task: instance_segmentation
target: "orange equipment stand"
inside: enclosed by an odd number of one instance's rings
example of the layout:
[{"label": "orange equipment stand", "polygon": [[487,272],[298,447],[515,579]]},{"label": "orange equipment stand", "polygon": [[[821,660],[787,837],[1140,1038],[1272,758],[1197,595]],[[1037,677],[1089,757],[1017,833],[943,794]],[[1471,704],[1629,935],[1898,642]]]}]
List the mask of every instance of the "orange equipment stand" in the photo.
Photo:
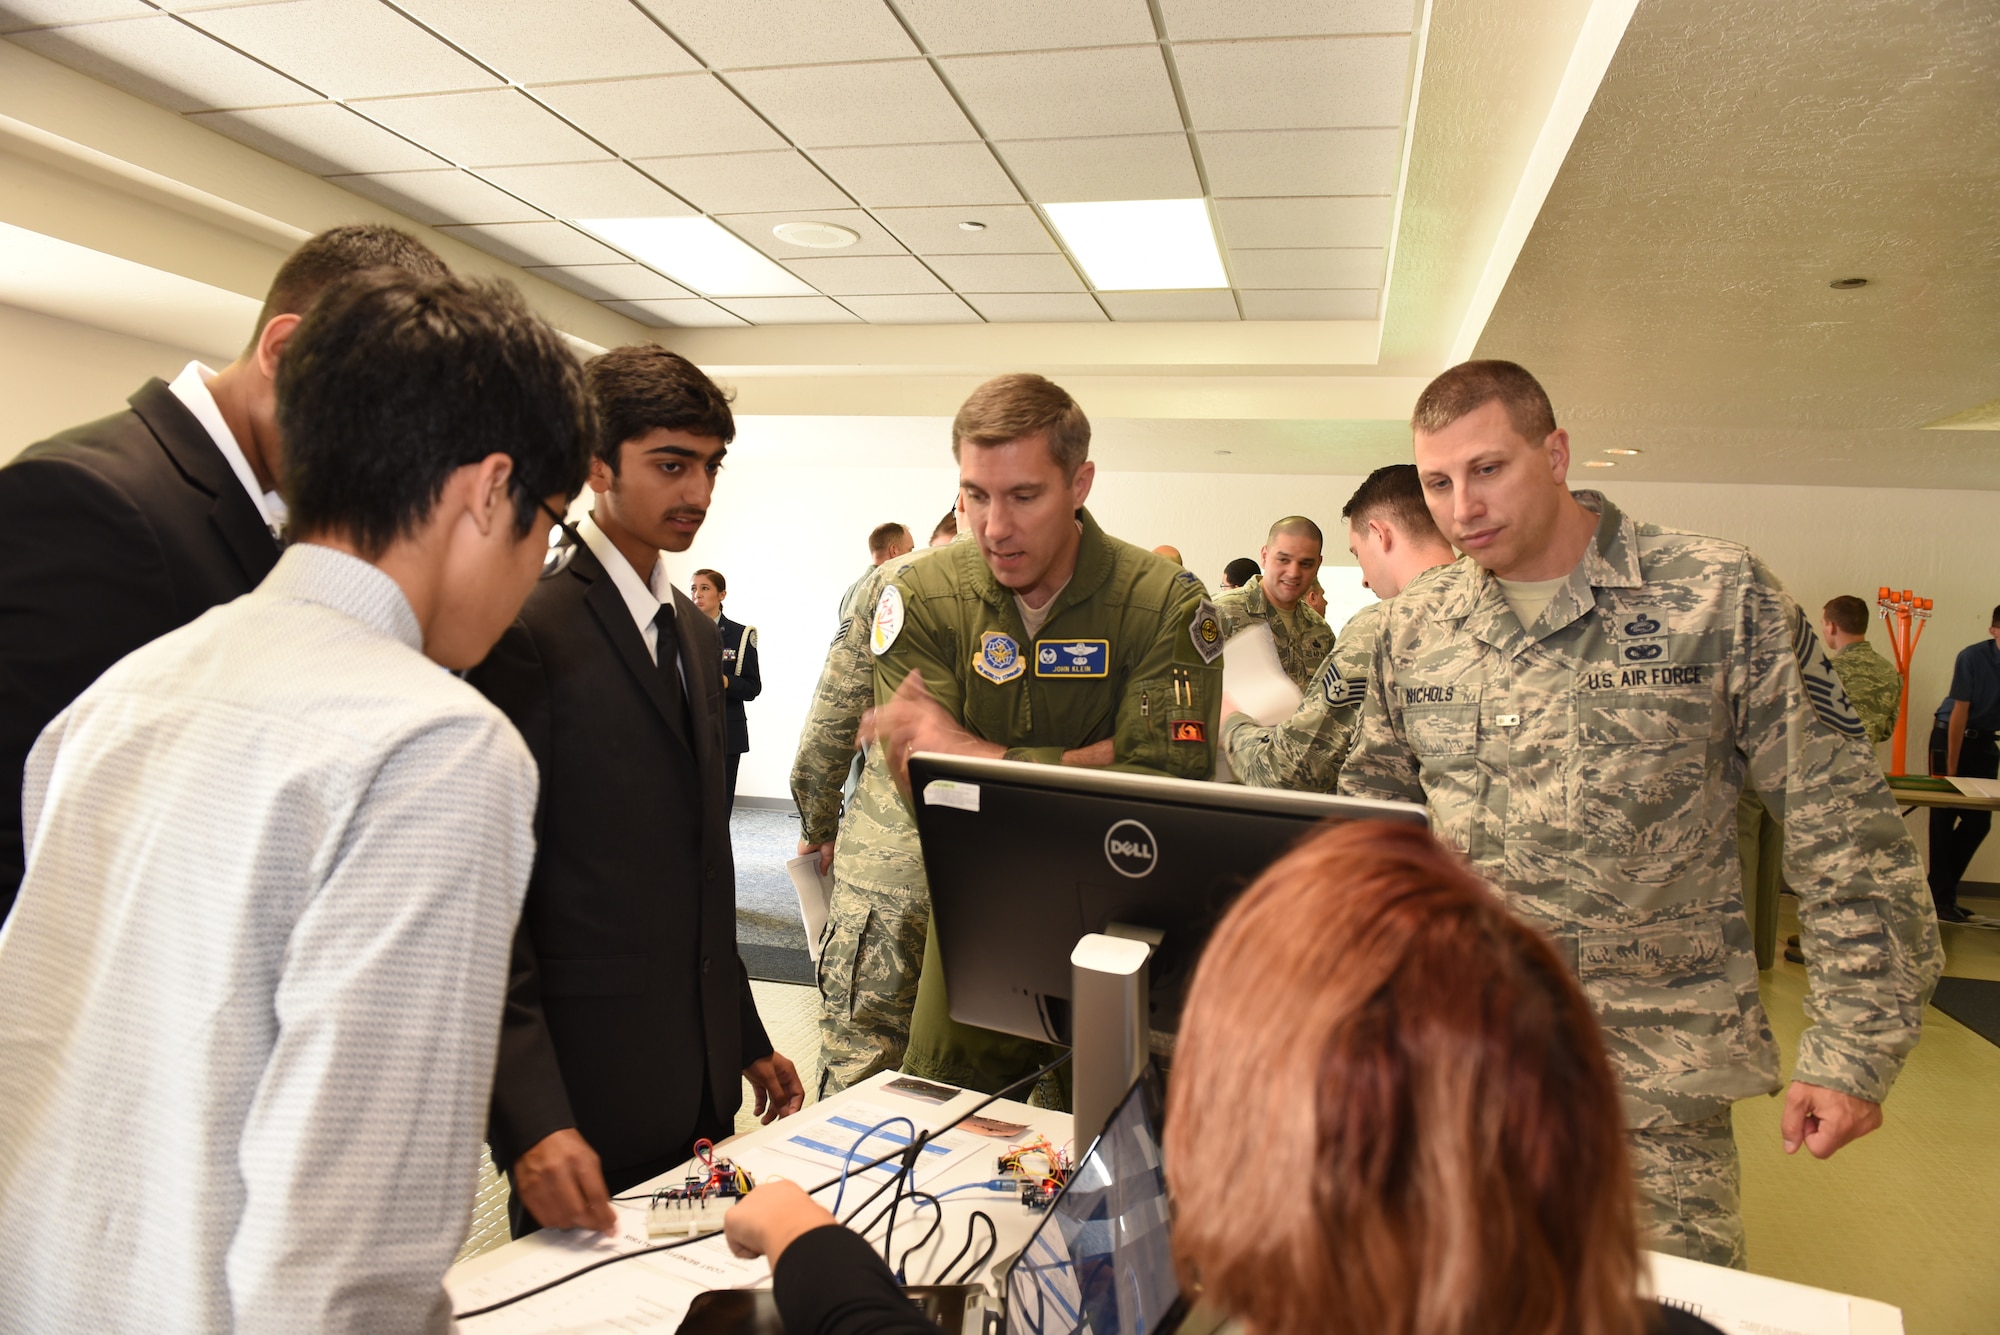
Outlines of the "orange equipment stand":
[{"label": "orange equipment stand", "polygon": [[1892,775],[1907,775],[1906,760],[1907,726],[1910,691],[1910,664],[1925,622],[1932,615],[1932,599],[1918,597],[1910,590],[1895,591],[1885,587],[1878,587],[1878,606],[1887,630],[1894,662],[1903,681],[1903,685],[1892,742]]}]

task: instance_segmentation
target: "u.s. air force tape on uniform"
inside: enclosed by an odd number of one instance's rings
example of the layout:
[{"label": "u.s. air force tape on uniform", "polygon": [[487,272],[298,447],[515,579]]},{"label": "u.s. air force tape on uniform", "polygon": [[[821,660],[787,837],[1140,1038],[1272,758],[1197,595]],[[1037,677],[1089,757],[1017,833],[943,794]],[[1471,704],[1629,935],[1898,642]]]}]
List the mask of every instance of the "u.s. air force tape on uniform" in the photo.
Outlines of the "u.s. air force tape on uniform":
[{"label": "u.s. air force tape on uniform", "polygon": [[1825,653],[1803,608],[1796,612],[1793,631],[1794,645],[1806,696],[1822,722],[1835,731],[1857,739],[1866,739],[1866,728],[1853,707],[1829,657]]}]

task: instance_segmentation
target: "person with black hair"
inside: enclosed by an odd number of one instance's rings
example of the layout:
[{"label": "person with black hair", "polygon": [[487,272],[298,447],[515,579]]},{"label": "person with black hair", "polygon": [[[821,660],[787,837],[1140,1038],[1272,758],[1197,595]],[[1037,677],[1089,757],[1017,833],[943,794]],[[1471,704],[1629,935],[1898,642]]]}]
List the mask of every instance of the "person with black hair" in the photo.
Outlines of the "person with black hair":
[{"label": "person with black hair", "polygon": [[451,1313],[441,1280],[467,1229],[514,927],[532,866],[536,765],[510,721],[451,672],[483,659],[537,581],[548,512],[562,508],[584,481],[591,415],[574,357],[510,288],[376,269],[330,286],[292,333],[276,381],[293,542],[257,589],[130,654],[86,690],[45,730],[27,762],[27,869],[0,956],[0,1330],[448,1330]]},{"label": "person with black hair", "polygon": [[1245,587],[1250,580],[1258,578],[1261,573],[1261,567],[1255,558],[1244,557],[1233,560],[1226,565],[1218,586],[1219,590],[1231,590]]},{"label": "person with black hair", "polygon": [[248,347],[219,373],[192,361],[169,383],[153,378],[132,395],[127,409],[31,446],[0,472],[0,920],[5,918],[22,875],[21,778],[26,757],[43,727],[103,671],[136,648],[255,587],[277,562],[287,507],[279,492],[286,458],[273,384],[283,354],[303,314],[327,285],[361,269],[385,265],[432,277],[446,274],[444,263],[417,240],[387,227],[355,225],[332,229],[306,241],[278,268]]},{"label": "person with black hair", "polygon": [[746,1075],[766,1121],[799,1108],[804,1091],[793,1063],[774,1051],[759,1018],[736,945],[735,886],[725,790],[726,749],[720,643],[715,626],[678,587],[667,557],[687,551],[704,519],[735,426],[726,395],[688,360],[655,345],[630,345],[595,357],[584,370],[599,419],[588,479],[595,501],[508,633],[468,679],[520,726],[542,773],[544,797],[536,817],[537,859],[518,935],[488,1130],[493,1160],[513,1181],[510,1216],[517,1237],[542,1226],[614,1228],[610,1196],[685,1162],[695,1141],[730,1135]]}]

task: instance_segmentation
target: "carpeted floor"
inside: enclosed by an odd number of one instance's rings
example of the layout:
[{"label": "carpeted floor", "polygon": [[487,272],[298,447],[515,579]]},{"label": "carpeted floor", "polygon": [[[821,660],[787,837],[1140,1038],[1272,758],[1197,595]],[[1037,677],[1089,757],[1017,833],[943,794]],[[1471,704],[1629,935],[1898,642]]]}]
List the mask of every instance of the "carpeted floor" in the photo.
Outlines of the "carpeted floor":
[{"label": "carpeted floor", "polygon": [[1933,1006],[1995,1045],[2000,1047],[2000,982],[1984,979],[1949,977],[1940,980],[1932,1001]]},{"label": "carpeted floor", "polygon": [[815,980],[795,891],[784,864],[797,853],[798,823],[795,813],[738,806],[731,817],[731,838],[736,870],[737,932],[739,951],[752,978],[794,984],[813,984]]}]

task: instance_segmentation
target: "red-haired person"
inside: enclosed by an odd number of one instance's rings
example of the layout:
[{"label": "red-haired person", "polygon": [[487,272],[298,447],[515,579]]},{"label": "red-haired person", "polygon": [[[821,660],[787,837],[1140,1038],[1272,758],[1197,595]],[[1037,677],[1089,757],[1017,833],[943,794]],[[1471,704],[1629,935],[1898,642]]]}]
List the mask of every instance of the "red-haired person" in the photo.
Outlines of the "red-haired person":
[{"label": "red-haired person", "polygon": [[[1714,1327],[1642,1297],[1634,1191],[1619,1096],[1589,1004],[1554,950],[1430,835],[1404,827],[1364,823],[1329,828],[1271,867],[1226,915],[1206,949],[1186,1006],[1168,1100],[1164,1161],[1175,1204],[1174,1248],[1184,1287],[1258,1335],[1697,1335]],[[761,1188],[729,1215],[726,1232],[739,1253],[769,1255],[786,1328],[804,1335],[874,1335],[927,1329],[867,1245],[789,1183]]]}]

